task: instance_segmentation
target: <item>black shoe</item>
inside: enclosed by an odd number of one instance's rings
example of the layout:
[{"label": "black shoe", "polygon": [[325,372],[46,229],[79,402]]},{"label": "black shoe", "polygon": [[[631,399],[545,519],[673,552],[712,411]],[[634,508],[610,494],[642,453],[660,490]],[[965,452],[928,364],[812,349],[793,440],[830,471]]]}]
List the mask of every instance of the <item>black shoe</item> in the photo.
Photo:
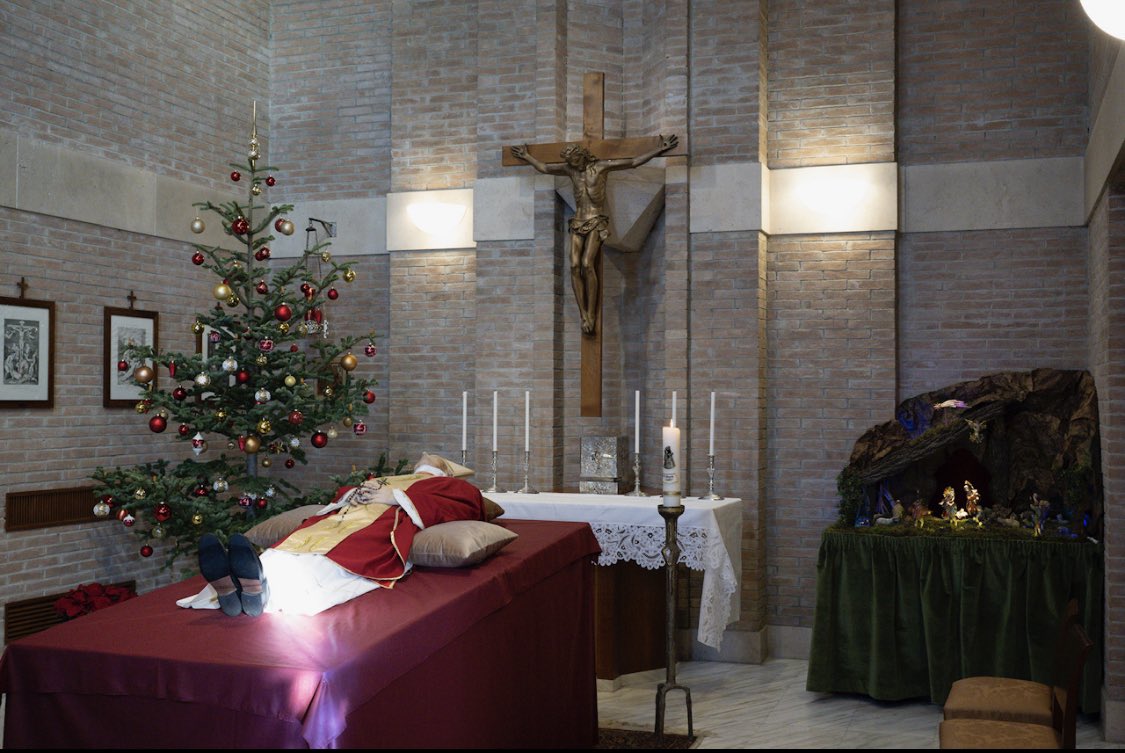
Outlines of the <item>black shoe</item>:
[{"label": "black shoe", "polygon": [[229,558],[231,574],[240,584],[239,596],[241,603],[241,610],[248,615],[256,617],[262,614],[269,597],[269,587],[259,557],[252,543],[243,534],[233,534],[229,541]]},{"label": "black shoe", "polygon": [[207,533],[200,538],[198,555],[200,572],[216,591],[221,610],[228,616],[236,616],[242,612],[239,581],[231,571],[228,554],[221,542],[215,534]]}]

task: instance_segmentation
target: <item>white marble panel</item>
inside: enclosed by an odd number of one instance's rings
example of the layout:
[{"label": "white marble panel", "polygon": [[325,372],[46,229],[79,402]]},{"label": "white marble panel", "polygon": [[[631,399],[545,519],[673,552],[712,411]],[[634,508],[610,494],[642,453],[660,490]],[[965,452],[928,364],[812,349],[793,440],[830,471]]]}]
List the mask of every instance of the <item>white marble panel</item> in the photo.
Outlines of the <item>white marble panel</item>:
[{"label": "white marble panel", "polygon": [[1081,226],[1085,224],[1085,208],[1083,198],[1083,160],[1079,157],[910,166],[902,169],[902,231],[907,232],[929,232],[1037,227]]},{"label": "white marble panel", "polygon": [[[328,241],[331,245],[326,249],[334,256],[359,256],[383,254],[387,253],[387,198],[382,196],[369,198],[287,202],[277,201],[277,205],[291,203],[294,209],[287,215],[296,226],[296,231],[290,237],[275,233],[276,239],[270,244],[271,256],[279,258],[294,258],[303,255],[307,241],[310,247],[318,241]],[[335,224],[336,236],[329,238],[325,229],[320,223],[311,223],[317,233],[310,235],[306,232],[312,218]]]},{"label": "white marble panel", "polygon": [[896,163],[867,163],[852,165],[839,165],[773,170],[769,171],[769,233],[777,235],[861,232],[893,230],[898,227],[898,177]]},{"label": "white marble panel", "polygon": [[[214,212],[199,209],[193,206],[196,202],[210,201],[215,204],[233,200],[244,201],[246,197],[227,192],[207,191],[199,186],[185,181],[158,175],[155,179],[155,215],[149,232],[156,236],[209,246],[219,246],[227,248],[243,248],[242,244],[236,243],[233,237],[224,232],[220,215]],[[191,223],[197,216],[204,221],[205,229],[203,233],[197,234],[191,232]]]},{"label": "white marble panel", "polygon": [[768,192],[767,183],[770,172],[757,162],[692,167],[689,171],[691,197],[689,212],[689,229],[691,233],[714,232],[726,232],[762,229],[769,233],[769,221],[765,210]]},{"label": "white marble panel", "polygon": [[534,174],[478,179],[474,185],[474,241],[502,241],[534,239],[534,205],[535,179]]},{"label": "white marble panel", "polygon": [[[472,188],[392,193],[387,195],[386,246],[388,251],[454,249],[475,248],[476,244],[473,238],[474,217]],[[465,209],[458,221],[443,230],[433,229],[428,231],[417,225],[417,218],[411,218],[411,207],[420,207],[424,216],[431,204],[435,212],[450,207],[459,207]]]}]

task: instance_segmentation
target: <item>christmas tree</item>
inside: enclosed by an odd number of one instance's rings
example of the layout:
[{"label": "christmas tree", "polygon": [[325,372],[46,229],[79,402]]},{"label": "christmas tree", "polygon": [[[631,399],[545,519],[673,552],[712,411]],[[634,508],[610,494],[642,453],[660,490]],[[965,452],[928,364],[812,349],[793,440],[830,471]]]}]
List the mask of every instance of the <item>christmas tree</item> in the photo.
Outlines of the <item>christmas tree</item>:
[{"label": "christmas tree", "polygon": [[[266,206],[258,197],[277,182],[274,167],[259,166],[260,150],[255,117],[245,164],[231,163],[230,181],[247,185],[248,201],[196,202],[199,211],[217,214],[237,250],[194,243],[193,263],[212,272],[220,280],[213,286],[214,307],[197,314],[191,328],[202,340],[199,354],[159,352],[146,345],[127,349],[117,369],[130,374],[138,387],[137,414],[146,415],[149,430],[160,434],[173,424],[180,440],[190,444],[193,456],[175,464],[166,460],[130,467],[96,468],[95,514],[104,517],[114,513],[144,540],[140,555],[151,556],[157,545],[168,548],[167,565],[196,548],[200,534],[215,531],[223,540],[274,513],[302,504],[326,501],[332,490],[316,490],[302,497],[282,472],[260,477],[258,467],[272,467],[275,455],[286,470],[308,462],[307,447],[322,449],[336,433],[336,423],[360,436],[367,430],[362,418],[375,398],[374,381],[352,374],[359,361],[353,350],[359,343],[365,355],[375,357],[374,334],[330,340],[323,312],[326,301],[338,299],[337,282],[350,283],[357,277],[353,269],[332,259],[326,239],[306,248],[302,257],[286,268],[269,264],[272,233],[293,234],[292,205]],[[385,455],[374,466],[334,480],[340,485],[384,473]],[[172,389],[156,389],[156,370],[167,369]],[[205,231],[205,221],[197,215],[190,228],[197,234]]]}]

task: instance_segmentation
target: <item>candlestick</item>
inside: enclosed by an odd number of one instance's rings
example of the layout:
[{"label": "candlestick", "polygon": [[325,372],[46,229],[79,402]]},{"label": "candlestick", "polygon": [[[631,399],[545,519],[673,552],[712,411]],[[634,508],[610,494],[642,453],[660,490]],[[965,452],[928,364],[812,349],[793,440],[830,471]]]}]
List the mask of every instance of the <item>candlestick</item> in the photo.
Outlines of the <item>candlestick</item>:
[{"label": "candlestick", "polygon": [[639,455],[640,447],[640,394],[639,390],[635,390],[635,420],[634,443],[634,453]]},{"label": "candlestick", "polygon": [[494,390],[493,395],[492,433],[492,450],[494,454],[498,450],[497,435],[497,406],[498,392]]},{"label": "candlestick", "polygon": [[467,391],[463,391],[462,396],[462,432],[461,449],[463,453],[467,450]]},{"label": "candlestick", "polygon": [[525,390],[525,420],[524,433],[525,445],[524,449],[525,453],[529,452],[530,446],[529,438],[530,418],[530,392]]},{"label": "candlestick", "polygon": [[484,491],[489,492],[498,492],[497,477],[498,452],[494,449],[491,454],[491,485]]},{"label": "candlestick", "polygon": [[524,482],[523,487],[516,491],[517,493],[532,494],[536,494],[538,493],[529,483],[529,475],[530,455],[530,451],[525,451],[523,468],[524,472]]},{"label": "candlestick", "polygon": [[704,495],[700,499],[716,500],[720,500],[724,498],[714,492],[715,464],[715,456],[713,453],[708,456],[708,493]]},{"label": "candlestick", "polygon": [[662,428],[662,444],[663,450],[662,469],[662,488],[663,494],[662,505],[666,507],[680,506],[682,493],[679,469],[680,461],[680,429],[672,426]]},{"label": "candlestick", "polygon": [[714,456],[715,420],[715,393],[713,390],[710,394],[710,421],[709,444],[709,455]]},{"label": "candlestick", "polygon": [[665,543],[662,549],[665,573],[665,622],[666,680],[657,686],[655,732],[658,741],[663,741],[667,694],[673,690],[682,690],[685,695],[687,717],[688,739],[694,740],[691,693],[689,688],[678,683],[676,677],[676,667],[678,656],[676,648],[675,612],[677,603],[677,579],[676,566],[679,561],[680,548],[678,542],[677,519],[683,514],[685,509],[682,505],[674,506],[658,506],[658,511],[665,521]]},{"label": "candlestick", "polygon": [[633,462],[632,466],[634,475],[634,487],[632,491],[628,492],[626,496],[648,496],[640,489],[641,479],[641,461],[639,452],[634,452],[633,457]]}]

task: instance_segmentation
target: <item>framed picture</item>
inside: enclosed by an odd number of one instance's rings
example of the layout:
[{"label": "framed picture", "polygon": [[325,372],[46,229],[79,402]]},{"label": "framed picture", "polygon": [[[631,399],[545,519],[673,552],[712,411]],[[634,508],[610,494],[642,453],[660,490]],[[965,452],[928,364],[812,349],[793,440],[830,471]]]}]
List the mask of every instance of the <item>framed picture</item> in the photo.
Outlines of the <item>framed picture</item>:
[{"label": "framed picture", "polygon": [[0,297],[0,408],[52,408],[54,375],[54,302]]},{"label": "framed picture", "polygon": [[[138,310],[104,307],[104,355],[103,370],[104,378],[103,407],[134,407],[143,394],[133,378],[134,370],[142,364],[127,351],[132,346],[148,346],[157,350],[158,313]],[[149,358],[144,362],[152,368],[152,362]],[[125,362],[126,368],[119,368],[119,362]],[[155,374],[151,385],[155,386],[156,380]]]}]

